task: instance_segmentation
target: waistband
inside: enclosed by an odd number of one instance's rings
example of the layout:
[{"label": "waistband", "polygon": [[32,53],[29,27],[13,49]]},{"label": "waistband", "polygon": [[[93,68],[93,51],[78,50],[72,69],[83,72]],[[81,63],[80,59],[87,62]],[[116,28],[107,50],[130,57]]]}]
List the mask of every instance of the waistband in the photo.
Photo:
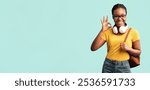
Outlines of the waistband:
[{"label": "waistband", "polygon": [[107,60],[108,60],[112,62],[123,62],[128,61],[128,59],[126,60],[114,60],[107,58],[104,59]]}]

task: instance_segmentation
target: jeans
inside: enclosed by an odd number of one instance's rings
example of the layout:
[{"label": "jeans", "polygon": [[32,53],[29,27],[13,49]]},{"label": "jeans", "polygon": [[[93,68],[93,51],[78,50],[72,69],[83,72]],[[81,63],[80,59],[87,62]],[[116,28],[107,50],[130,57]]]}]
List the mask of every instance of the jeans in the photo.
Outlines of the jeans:
[{"label": "jeans", "polygon": [[131,73],[130,68],[130,66],[128,60],[122,61],[120,61],[110,60],[106,58],[103,65],[102,73]]}]

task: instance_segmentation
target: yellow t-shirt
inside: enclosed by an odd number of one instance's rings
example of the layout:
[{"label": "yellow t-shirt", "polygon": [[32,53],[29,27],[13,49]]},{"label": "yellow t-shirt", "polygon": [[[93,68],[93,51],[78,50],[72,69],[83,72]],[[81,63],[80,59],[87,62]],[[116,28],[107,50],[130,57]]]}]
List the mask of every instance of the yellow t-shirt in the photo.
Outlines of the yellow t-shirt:
[{"label": "yellow t-shirt", "polygon": [[[124,40],[126,36],[127,32],[123,34],[114,34],[112,30],[113,29],[109,29],[105,31],[104,31],[101,35],[100,37],[107,42],[107,55],[106,57],[111,60],[121,61],[128,60],[129,58],[129,54],[125,51],[121,50],[120,46],[120,42],[121,44]],[[125,43],[130,47],[132,47],[132,42],[133,42],[140,39],[139,36],[138,32],[134,29],[132,27],[131,30]]]}]

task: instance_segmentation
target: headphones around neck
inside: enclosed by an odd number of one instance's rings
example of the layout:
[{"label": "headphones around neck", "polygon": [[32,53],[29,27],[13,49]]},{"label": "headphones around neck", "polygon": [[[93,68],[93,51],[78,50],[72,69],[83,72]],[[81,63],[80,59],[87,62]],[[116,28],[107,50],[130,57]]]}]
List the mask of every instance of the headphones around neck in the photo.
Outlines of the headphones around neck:
[{"label": "headphones around neck", "polygon": [[119,30],[116,25],[115,27],[114,25],[113,29],[113,33],[116,34],[121,33],[122,34],[126,32],[128,28],[127,24],[124,26],[119,27]]}]

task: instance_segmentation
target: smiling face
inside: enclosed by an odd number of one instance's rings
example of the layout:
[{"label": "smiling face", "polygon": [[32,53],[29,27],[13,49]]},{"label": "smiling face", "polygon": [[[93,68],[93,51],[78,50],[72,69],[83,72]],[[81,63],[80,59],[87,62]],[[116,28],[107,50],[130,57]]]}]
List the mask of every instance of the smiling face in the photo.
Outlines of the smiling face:
[{"label": "smiling face", "polygon": [[118,8],[114,10],[113,13],[113,17],[115,24],[117,27],[124,26],[125,26],[126,18],[126,10],[123,8]]}]

